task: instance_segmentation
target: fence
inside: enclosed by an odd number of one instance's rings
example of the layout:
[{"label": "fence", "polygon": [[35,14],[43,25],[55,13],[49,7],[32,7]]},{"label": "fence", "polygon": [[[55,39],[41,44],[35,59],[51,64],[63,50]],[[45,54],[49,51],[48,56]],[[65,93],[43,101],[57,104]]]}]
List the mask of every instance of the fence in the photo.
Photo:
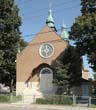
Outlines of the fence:
[{"label": "fence", "polygon": [[95,98],[88,96],[78,96],[72,95],[74,96],[62,95],[52,95],[46,94],[48,95],[42,95],[44,96],[38,95],[32,95],[34,96],[27,95],[23,97],[23,102],[26,102],[24,103],[29,102],[33,103],[46,104],[57,104],[60,105],[58,104],[65,105],[78,105],[76,104],[81,105],[86,105],[87,106],[96,105],[96,96]]},{"label": "fence", "polygon": [[80,104],[88,106],[95,105],[96,105],[96,97],[84,96],[78,96],[72,95],[74,96],[62,95],[53,95],[47,94],[40,96],[42,95],[32,95],[16,96],[13,94],[0,94],[0,103],[32,103],[45,104],[49,104],[64,105],[78,105],[76,104],[82,105]]}]

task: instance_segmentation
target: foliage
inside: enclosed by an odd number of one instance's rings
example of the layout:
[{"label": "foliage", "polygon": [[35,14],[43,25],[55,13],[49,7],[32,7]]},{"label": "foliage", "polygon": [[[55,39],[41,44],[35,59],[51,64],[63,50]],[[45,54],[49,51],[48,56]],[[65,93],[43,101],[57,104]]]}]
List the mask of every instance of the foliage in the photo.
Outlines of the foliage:
[{"label": "foliage", "polygon": [[10,97],[11,96],[7,95],[3,94],[5,95],[0,95],[0,102],[4,103],[5,102],[9,102],[10,101]]},{"label": "foliage", "polygon": [[38,98],[36,99],[36,103],[41,104],[50,104],[63,105],[72,105],[72,99],[68,97],[62,96],[56,95],[58,96],[52,96],[50,99],[46,98]]},{"label": "foliage", "polygon": [[22,96],[18,95],[20,96],[17,96],[12,93],[8,94],[0,94],[0,102],[2,103],[6,102],[7,103],[20,101],[22,100]]},{"label": "foliage", "polygon": [[96,105],[96,98],[92,98],[94,99],[91,99],[91,103],[92,105]]},{"label": "foliage", "polygon": [[63,63],[57,60],[53,63],[53,65],[52,66],[54,70],[54,74],[55,72],[54,76],[53,83],[55,83],[59,86],[62,86],[68,84],[68,80],[66,80],[70,77],[67,75],[67,68],[69,68],[65,65],[63,65]]},{"label": "foliage", "polygon": [[70,46],[65,50],[64,51],[58,58],[56,62],[55,60],[52,65],[54,72],[53,80],[54,80],[53,82],[59,86],[67,86],[68,90],[67,92],[70,92],[70,88],[74,86],[77,86],[81,84],[82,68],[82,58],[79,56],[74,47]]},{"label": "foliage", "polygon": [[94,73],[93,75],[94,77],[95,82],[96,80],[96,73]]},{"label": "foliage", "polygon": [[93,75],[94,76],[94,80],[93,83],[94,81],[93,86],[93,95],[96,96],[96,71]]},{"label": "foliage", "polygon": [[0,83],[2,83],[6,85],[10,86],[11,89],[14,84],[15,86],[16,74],[16,69],[15,65],[16,66],[15,62],[16,58],[17,50],[18,45],[22,46],[23,43],[23,45],[25,44],[24,40],[21,39],[19,28],[21,24],[21,18],[22,17],[18,16],[19,10],[17,6],[18,5],[14,5],[14,0],[0,0]]},{"label": "foliage", "polygon": [[96,0],[81,0],[81,15],[77,17],[76,16],[75,22],[71,28],[70,37],[71,39],[75,40],[76,47],[78,52],[81,56],[87,54],[88,56],[89,63],[90,63],[93,65],[91,66],[95,72],[96,70]]}]

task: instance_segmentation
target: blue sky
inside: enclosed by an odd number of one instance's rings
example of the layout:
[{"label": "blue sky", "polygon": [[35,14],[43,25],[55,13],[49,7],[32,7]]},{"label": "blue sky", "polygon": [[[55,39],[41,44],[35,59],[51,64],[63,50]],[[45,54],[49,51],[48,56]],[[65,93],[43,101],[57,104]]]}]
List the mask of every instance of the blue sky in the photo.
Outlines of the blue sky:
[{"label": "blue sky", "polygon": [[[55,23],[56,28],[58,29],[62,28],[61,27],[64,20],[65,26],[69,28],[68,30],[69,32],[70,28],[75,20],[76,17],[80,15],[80,11],[81,7],[80,4],[80,0],[15,0],[15,1],[18,6],[20,10],[20,12],[19,13],[22,18],[22,24],[20,29],[22,33],[22,37],[23,36],[34,34],[38,33],[45,24],[48,14],[49,6],[51,3],[51,7],[53,16]],[[91,74],[92,73],[92,70],[87,66],[90,66],[87,63],[86,57],[84,57],[84,66],[87,70],[88,67],[90,72]],[[31,36],[27,37],[23,37],[24,39],[24,40],[28,41],[28,42],[32,40],[34,36]],[[92,77],[92,75],[90,74],[89,77]]]},{"label": "blue sky", "polygon": [[[47,17],[48,14],[49,4],[52,4],[53,17],[55,22],[56,28],[59,29],[60,29],[63,21],[63,19],[66,26],[67,27],[71,27],[73,22],[74,22],[74,18],[79,15],[80,15],[80,0],[16,0],[16,5],[17,3],[20,10],[20,15],[22,18],[22,22],[21,31],[23,35],[23,36],[36,33],[40,31],[40,30],[45,24]],[[23,38],[28,41],[29,41],[35,36],[31,36],[32,37]]]}]

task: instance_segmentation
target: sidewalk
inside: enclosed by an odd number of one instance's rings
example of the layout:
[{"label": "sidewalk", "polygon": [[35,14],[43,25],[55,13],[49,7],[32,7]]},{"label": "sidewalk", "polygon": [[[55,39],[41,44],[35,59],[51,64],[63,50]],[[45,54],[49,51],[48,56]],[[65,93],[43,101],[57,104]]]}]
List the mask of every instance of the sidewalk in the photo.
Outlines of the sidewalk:
[{"label": "sidewalk", "polygon": [[[10,109],[14,108],[12,109],[17,108],[21,110],[23,109],[26,110],[24,109],[29,110],[31,110],[29,109],[34,110],[96,110],[96,108],[83,107],[77,106],[63,106],[59,105],[61,106],[57,105],[45,105],[31,104],[33,105],[25,104],[0,104],[0,107],[3,108],[1,107],[10,108],[8,109],[12,108]],[[7,110],[7,109],[6,108],[6,110]],[[0,110],[1,110],[1,109],[0,109]]]}]

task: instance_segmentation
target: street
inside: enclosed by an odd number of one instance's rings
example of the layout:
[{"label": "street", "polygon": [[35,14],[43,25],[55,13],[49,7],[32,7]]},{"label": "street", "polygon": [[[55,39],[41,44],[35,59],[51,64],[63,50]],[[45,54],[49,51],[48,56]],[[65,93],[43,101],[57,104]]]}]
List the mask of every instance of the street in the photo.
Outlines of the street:
[{"label": "street", "polygon": [[21,104],[15,105],[17,104],[0,104],[0,110],[96,110],[96,108],[83,107],[77,106],[64,106],[50,105],[34,105],[36,104],[32,105],[30,105],[24,104],[26,105]]}]

